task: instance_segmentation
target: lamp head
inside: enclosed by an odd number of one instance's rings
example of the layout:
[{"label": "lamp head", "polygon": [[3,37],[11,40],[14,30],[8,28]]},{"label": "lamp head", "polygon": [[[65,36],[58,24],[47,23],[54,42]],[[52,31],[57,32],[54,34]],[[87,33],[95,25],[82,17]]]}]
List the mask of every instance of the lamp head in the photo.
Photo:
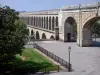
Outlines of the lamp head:
[{"label": "lamp head", "polygon": [[68,50],[69,51],[71,51],[71,47],[69,45]]}]

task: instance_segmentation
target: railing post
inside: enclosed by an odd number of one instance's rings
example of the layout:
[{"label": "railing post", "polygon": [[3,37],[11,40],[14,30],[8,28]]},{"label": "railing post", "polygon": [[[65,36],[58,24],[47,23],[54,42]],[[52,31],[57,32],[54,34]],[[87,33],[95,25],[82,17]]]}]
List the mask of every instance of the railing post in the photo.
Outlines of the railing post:
[{"label": "railing post", "polygon": [[59,64],[58,66],[58,73],[59,71]]}]

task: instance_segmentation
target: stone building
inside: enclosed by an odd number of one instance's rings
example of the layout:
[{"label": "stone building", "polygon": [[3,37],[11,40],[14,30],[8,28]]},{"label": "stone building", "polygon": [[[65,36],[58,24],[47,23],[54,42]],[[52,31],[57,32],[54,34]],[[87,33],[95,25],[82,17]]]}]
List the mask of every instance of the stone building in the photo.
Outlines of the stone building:
[{"label": "stone building", "polygon": [[100,18],[100,3],[98,2],[99,3],[87,4],[83,4],[63,7],[59,9],[46,10],[33,12],[23,12],[19,14],[21,15],[19,15],[22,20],[23,18],[23,20],[27,25],[28,30],[29,28],[29,35],[33,35],[34,33],[35,39],[45,39],[47,40],[52,39],[61,40],[65,42],[70,42],[74,40],[75,38],[75,34],[76,36],[74,29],[75,25],[77,25],[77,45],[82,46],[90,46],[92,45],[91,30],[91,26],[92,26],[94,22],[98,21]]}]

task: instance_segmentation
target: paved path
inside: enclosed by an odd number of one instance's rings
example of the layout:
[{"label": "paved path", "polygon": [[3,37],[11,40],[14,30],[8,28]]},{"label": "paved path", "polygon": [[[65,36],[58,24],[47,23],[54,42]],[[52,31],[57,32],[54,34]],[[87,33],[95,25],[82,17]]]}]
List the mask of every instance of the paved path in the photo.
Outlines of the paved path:
[{"label": "paved path", "polygon": [[[56,42],[37,42],[40,46],[44,47],[44,48],[60,57],[65,60],[68,61],[68,48],[70,45],[72,49],[71,50],[71,60],[72,68],[74,69],[74,73],[76,74],[71,74],[71,73],[67,75],[80,75],[78,74],[83,75],[100,75],[100,71],[99,73],[100,69],[100,47],[79,47],[75,44],[77,43],[70,43]],[[65,75],[64,71],[62,74],[58,73],[60,74],[49,74],[51,75]]]}]

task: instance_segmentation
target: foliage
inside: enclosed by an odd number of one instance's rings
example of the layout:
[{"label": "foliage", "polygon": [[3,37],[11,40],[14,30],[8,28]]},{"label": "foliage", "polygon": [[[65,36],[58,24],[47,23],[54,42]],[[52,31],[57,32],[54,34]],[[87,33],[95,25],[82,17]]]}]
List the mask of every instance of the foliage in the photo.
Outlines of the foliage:
[{"label": "foliage", "polygon": [[[49,63],[40,63],[29,61],[23,61],[19,59],[16,59],[12,62],[10,62],[7,64],[2,65],[0,69],[1,72],[6,72],[7,71],[11,74],[15,74],[28,73],[33,73],[37,72],[41,69],[46,68],[49,66]],[[0,75],[1,75],[1,74],[0,73]]]},{"label": "foliage", "polygon": [[20,19],[18,15],[19,15],[19,13],[7,6],[0,6],[0,67],[6,64],[8,64],[13,61],[15,54],[21,54],[22,50],[21,50],[25,44],[26,42],[26,38],[28,33],[26,28],[28,27],[20,20]]},{"label": "foliage", "polygon": [[92,27],[92,33],[95,34],[100,35],[100,21],[98,21],[94,23]]},{"label": "foliage", "polygon": [[74,32],[77,33],[77,24],[75,22],[74,27]]},{"label": "foliage", "polygon": [[26,61],[18,60],[14,63],[13,64],[13,70],[12,68],[13,73],[23,73],[21,72],[25,73],[29,73],[27,72],[32,73],[34,73],[39,71],[40,69],[48,67],[49,64],[47,63],[44,64],[48,64],[46,65],[43,64],[45,63],[39,63],[30,61]]}]

